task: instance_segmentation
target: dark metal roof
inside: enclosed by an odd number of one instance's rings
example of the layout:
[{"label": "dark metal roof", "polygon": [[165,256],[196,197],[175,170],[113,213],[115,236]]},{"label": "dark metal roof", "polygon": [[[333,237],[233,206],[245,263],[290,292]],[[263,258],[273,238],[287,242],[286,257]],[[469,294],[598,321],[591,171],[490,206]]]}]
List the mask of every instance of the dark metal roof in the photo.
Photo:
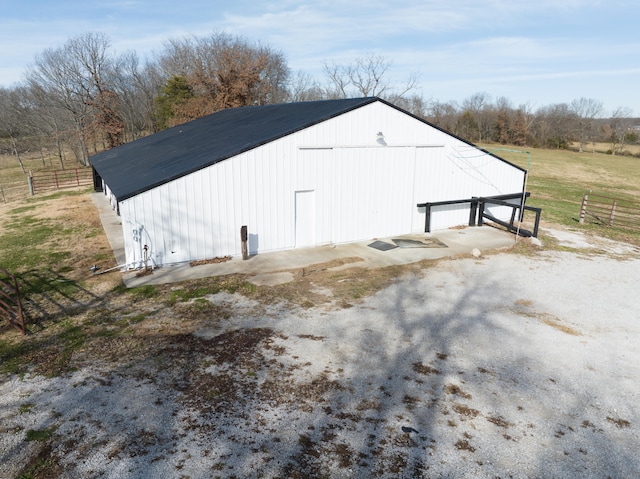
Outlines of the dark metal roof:
[{"label": "dark metal roof", "polygon": [[119,201],[123,200],[226,159],[365,105],[380,100],[376,98],[359,98],[353,99],[316,101],[227,109],[97,154],[90,158],[91,164]]}]

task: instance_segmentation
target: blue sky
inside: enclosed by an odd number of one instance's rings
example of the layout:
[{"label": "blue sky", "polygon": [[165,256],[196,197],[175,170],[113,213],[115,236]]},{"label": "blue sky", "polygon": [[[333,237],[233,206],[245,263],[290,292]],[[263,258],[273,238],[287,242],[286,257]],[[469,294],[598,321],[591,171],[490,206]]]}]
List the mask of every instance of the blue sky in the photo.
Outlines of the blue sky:
[{"label": "blue sky", "polygon": [[399,86],[414,72],[420,73],[418,93],[426,100],[461,102],[475,93],[487,93],[494,101],[499,97],[507,97],[515,107],[527,103],[531,109],[584,97],[602,101],[607,114],[620,107],[629,108],[636,117],[640,115],[640,6],[636,0],[482,0],[377,0],[317,1],[203,0],[0,0],[0,86],[9,86],[19,81],[36,55],[47,48],[60,46],[71,37],[88,32],[101,32],[108,35],[117,54],[133,49],[143,58],[161,49],[166,40],[192,35],[201,36],[217,32],[224,32],[262,43],[284,54],[292,71],[303,71],[322,80],[322,62],[351,63],[357,58],[371,54],[382,55],[393,63],[387,78]]}]

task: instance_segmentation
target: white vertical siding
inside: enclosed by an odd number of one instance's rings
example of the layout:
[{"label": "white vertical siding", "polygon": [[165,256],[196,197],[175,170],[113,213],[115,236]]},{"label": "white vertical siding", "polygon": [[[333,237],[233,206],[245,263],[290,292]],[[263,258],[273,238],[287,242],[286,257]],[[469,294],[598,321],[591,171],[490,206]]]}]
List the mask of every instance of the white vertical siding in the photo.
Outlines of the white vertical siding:
[{"label": "white vertical siding", "polygon": [[413,148],[354,147],[356,148],[338,148],[326,151],[327,163],[333,155],[334,165],[332,187],[328,192],[335,201],[330,209],[333,226],[330,241],[337,243],[401,234],[411,232],[412,206]]},{"label": "white vertical siding", "polygon": [[[521,192],[524,172],[380,102],[375,102],[163,185],[121,202],[120,206],[128,261],[134,263],[142,258],[142,245],[150,246],[151,259],[159,264],[241,254],[240,227],[248,225],[250,253],[295,248],[295,191],[315,191],[315,244],[338,243],[424,231],[424,211],[417,208],[418,203]],[[432,213],[432,230],[468,223],[468,205],[439,208]],[[381,146],[376,141],[378,132],[382,132],[388,146]]]},{"label": "white vertical siding", "polygon": [[[468,199],[474,197],[508,194],[522,192],[524,172],[478,149],[454,139],[452,145],[444,148],[416,148],[416,172],[414,184],[416,204],[431,202]],[[431,231],[469,223],[469,203],[434,207],[431,213]],[[413,232],[424,231],[424,208],[420,212],[415,209],[414,213]],[[492,211],[497,217],[508,218],[512,212],[510,208],[494,207]]]}]

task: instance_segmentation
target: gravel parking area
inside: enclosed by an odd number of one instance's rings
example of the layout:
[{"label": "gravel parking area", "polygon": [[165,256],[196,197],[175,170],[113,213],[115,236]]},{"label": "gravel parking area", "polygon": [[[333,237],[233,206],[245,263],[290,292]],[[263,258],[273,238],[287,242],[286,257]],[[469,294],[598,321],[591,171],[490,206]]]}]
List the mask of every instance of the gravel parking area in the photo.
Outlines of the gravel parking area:
[{"label": "gravel parking area", "polygon": [[[585,237],[577,232],[550,231],[569,251],[543,251],[531,256],[504,253],[439,261],[417,273],[404,276],[385,289],[359,303],[292,308],[284,304],[263,306],[236,294],[219,293],[206,299],[230,314],[161,341],[151,332],[136,361],[76,359],[76,371],[56,378],[7,376],[0,385],[0,477],[15,477],[33,455],[45,451],[55,477],[146,478],[170,477],[307,478],[607,478],[637,477],[640,466],[640,307],[637,300],[640,250],[632,246]],[[26,440],[38,432],[47,436],[40,440]]]}]

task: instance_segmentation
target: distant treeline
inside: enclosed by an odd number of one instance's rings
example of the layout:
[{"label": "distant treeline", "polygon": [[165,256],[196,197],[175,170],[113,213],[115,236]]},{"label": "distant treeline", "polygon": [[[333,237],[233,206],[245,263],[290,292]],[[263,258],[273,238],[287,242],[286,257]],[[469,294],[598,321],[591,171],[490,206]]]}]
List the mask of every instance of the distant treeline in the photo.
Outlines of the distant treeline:
[{"label": "distant treeline", "polygon": [[0,88],[0,153],[11,153],[20,162],[24,152],[40,151],[63,161],[69,151],[80,164],[87,165],[91,154],[225,108],[361,96],[378,96],[460,137],[473,142],[493,142],[523,146],[565,148],[574,143],[582,149],[592,148],[596,142],[610,144],[610,154],[622,154],[627,144],[638,142],[640,121],[632,119],[630,109],[622,107],[613,112],[605,112],[600,101],[584,98],[534,109],[529,105],[513,106],[508,98],[492,99],[487,93],[475,93],[461,103],[425,99],[416,92],[418,74],[412,74],[400,88],[389,83],[388,77],[391,61],[382,56],[372,55],[357,59],[351,64],[322,63],[324,78],[316,79],[303,72],[292,73],[282,52],[232,35],[217,33],[207,36],[169,40],[153,58],[142,63],[134,51],[118,55],[112,51],[109,38],[102,33],[87,33],[68,40],[62,47],[46,49],[35,57],[22,82],[12,88]]}]

